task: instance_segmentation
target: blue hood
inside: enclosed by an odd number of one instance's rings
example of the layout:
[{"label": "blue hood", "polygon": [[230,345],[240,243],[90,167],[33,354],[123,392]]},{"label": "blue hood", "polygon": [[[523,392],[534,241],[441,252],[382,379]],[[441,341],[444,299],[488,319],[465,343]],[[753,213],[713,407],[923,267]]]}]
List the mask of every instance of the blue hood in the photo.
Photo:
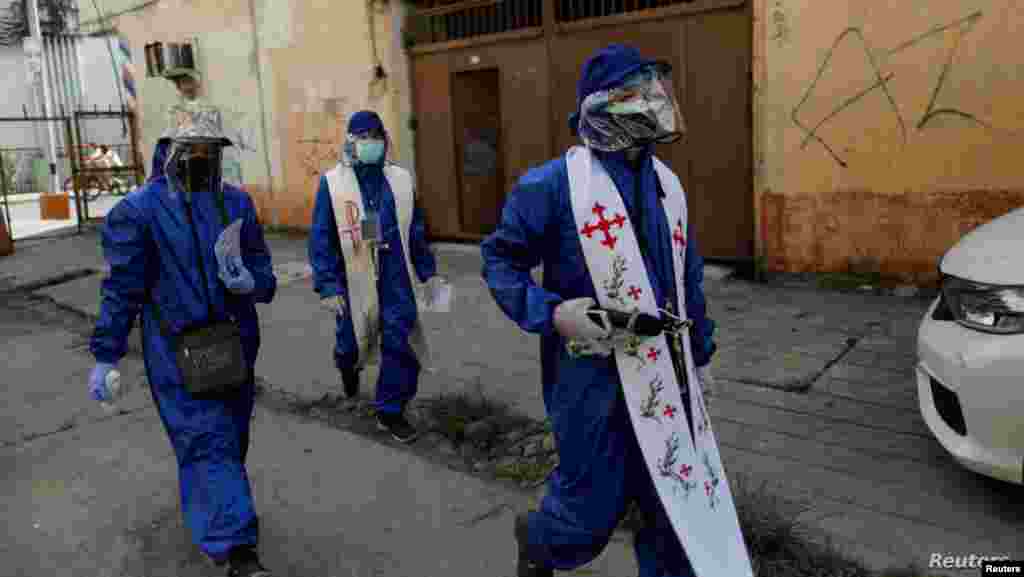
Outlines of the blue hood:
[{"label": "blue hood", "polygon": [[574,135],[578,134],[579,113],[583,101],[591,94],[617,86],[634,73],[650,66],[656,66],[665,69],[672,69],[667,62],[644,58],[636,48],[620,44],[611,44],[597,52],[584,63],[577,86],[576,110],[569,116],[569,127]]}]

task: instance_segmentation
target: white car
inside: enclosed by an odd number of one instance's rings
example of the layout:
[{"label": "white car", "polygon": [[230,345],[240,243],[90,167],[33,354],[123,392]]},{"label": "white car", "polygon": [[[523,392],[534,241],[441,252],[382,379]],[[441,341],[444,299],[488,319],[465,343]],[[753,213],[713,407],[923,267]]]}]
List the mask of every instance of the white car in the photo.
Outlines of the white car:
[{"label": "white car", "polygon": [[942,276],[942,291],[925,316],[919,328],[917,378],[919,403],[924,420],[941,445],[968,469],[987,476],[1018,484],[1024,484],[1024,211],[1023,207],[971,231],[944,255],[938,268]]}]

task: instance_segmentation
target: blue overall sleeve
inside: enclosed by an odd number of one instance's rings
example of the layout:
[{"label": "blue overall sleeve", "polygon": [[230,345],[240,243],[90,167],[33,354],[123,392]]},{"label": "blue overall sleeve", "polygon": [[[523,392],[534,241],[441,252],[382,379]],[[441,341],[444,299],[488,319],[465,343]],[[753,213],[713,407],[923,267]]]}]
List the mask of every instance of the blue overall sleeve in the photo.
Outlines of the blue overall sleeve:
[{"label": "blue overall sleeve", "polygon": [[244,194],[245,204],[243,226],[242,230],[243,260],[245,266],[253,276],[255,284],[252,296],[255,302],[267,304],[271,302],[276,292],[277,284],[272,265],[271,255],[265,240],[263,228],[259,220],[253,201],[249,195]]},{"label": "blue overall sleeve", "polygon": [[328,184],[326,177],[321,177],[314,207],[313,218],[308,245],[310,263],[313,270],[314,291],[322,298],[343,295],[346,284],[344,263]]},{"label": "blue overall sleeve", "polygon": [[531,275],[531,269],[540,264],[546,248],[560,245],[557,241],[552,243],[545,237],[554,216],[555,190],[543,179],[526,174],[513,190],[503,210],[501,221],[496,229],[481,245],[484,280],[500,308],[525,331],[548,336],[554,334],[553,309],[563,301],[561,297],[537,285]]},{"label": "blue overall sleeve", "polygon": [[118,203],[107,216],[102,231],[102,244],[105,258],[110,268],[109,276],[102,283],[100,312],[90,344],[91,352],[98,362],[116,364],[126,353],[128,336],[146,298],[146,262],[156,257],[147,253],[146,227],[143,215],[132,203],[125,199]]},{"label": "blue overall sleeve", "polygon": [[693,347],[694,361],[696,366],[704,366],[708,364],[717,348],[713,340],[715,325],[714,321],[706,316],[706,303],[704,291],[703,276],[704,261],[696,247],[696,242],[692,227],[688,229],[685,261],[686,267],[684,279],[687,318],[694,320]]},{"label": "blue overall sleeve", "polygon": [[436,260],[427,242],[425,221],[422,209],[417,200],[414,208],[409,239],[411,259],[420,282],[425,282],[436,274]]}]

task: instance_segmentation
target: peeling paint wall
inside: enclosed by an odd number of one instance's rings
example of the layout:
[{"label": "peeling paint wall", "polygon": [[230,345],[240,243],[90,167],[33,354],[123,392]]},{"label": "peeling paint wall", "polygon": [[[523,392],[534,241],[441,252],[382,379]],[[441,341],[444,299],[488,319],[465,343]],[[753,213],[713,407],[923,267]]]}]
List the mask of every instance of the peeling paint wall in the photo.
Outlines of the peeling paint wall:
[{"label": "peeling paint wall", "polygon": [[[210,3],[187,0],[162,0],[153,4],[127,0],[101,0],[100,7],[106,14],[120,14],[112,18],[122,36],[130,42],[134,60],[140,63],[138,86],[143,155],[147,160],[166,121],[166,110],[179,100],[173,84],[163,79],[144,78],[144,46],[149,42],[196,40],[198,65],[203,78],[203,100],[221,109],[226,124],[240,144],[228,169],[237,172],[256,202],[264,222],[293,227],[309,227],[319,174],[338,161],[347,117],[362,107],[379,111],[393,139],[393,160],[410,154],[407,119],[398,120],[402,110],[407,110],[408,87],[400,75],[406,74],[404,56],[394,38],[391,3],[329,0],[250,0],[226,0]],[[373,66],[379,60],[388,76],[382,80],[375,79]]]},{"label": "peeling paint wall", "polygon": [[938,258],[969,229],[1024,204],[1024,98],[1024,54],[1019,49],[1024,13],[1014,0],[960,0],[945,2],[813,2],[806,0],[757,0],[755,32],[755,177],[762,251],[770,269],[792,271],[842,271],[866,269],[889,276],[926,282],[934,275]]}]

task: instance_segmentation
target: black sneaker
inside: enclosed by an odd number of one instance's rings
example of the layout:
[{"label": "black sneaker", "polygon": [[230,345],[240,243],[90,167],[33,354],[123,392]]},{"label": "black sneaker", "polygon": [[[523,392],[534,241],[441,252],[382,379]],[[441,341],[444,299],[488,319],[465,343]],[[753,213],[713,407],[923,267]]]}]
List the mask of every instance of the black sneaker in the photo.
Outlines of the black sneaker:
[{"label": "black sneaker", "polygon": [[273,575],[264,567],[260,563],[255,547],[249,546],[240,546],[232,548],[229,554],[227,563],[228,565],[227,577],[273,577]]},{"label": "black sneaker", "polygon": [[394,439],[401,443],[410,443],[418,437],[418,433],[405,417],[404,413],[377,413],[377,425],[379,430],[389,432]]},{"label": "black sneaker", "polygon": [[344,392],[347,398],[351,399],[357,396],[359,392],[360,378],[359,370],[354,369],[345,369],[341,370],[341,376]]},{"label": "black sneaker", "polygon": [[517,577],[553,577],[555,572],[551,569],[545,568],[530,560],[528,556],[528,515],[525,513],[520,513],[515,517],[514,534],[518,545],[517,566]]}]

